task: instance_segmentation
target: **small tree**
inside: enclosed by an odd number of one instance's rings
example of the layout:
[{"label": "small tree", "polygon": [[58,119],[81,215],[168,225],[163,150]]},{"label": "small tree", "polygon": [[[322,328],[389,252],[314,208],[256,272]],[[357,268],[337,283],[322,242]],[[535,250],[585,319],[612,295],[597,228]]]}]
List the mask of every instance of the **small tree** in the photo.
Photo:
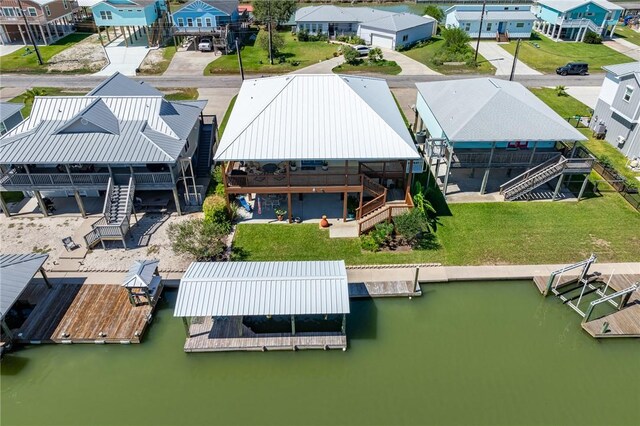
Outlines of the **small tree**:
[{"label": "small tree", "polygon": [[[270,53],[277,54],[278,50],[285,46],[284,40],[281,34],[277,32],[273,32],[271,44],[272,48],[272,52]],[[264,31],[260,31],[257,37],[256,42],[260,48],[268,52],[269,52],[269,33]]]},{"label": "small tree", "polygon": [[271,17],[272,22],[279,23],[288,21],[295,11],[296,9],[296,0],[279,0],[275,1],[269,0],[253,0],[252,3],[254,9],[253,14],[254,18],[258,21],[266,24]]},{"label": "small tree", "polygon": [[444,28],[442,31],[442,36],[445,41],[444,45],[446,49],[450,52],[457,53],[463,53],[469,50],[468,42],[470,41],[469,35],[461,28],[454,27],[452,28]]},{"label": "small tree", "polygon": [[226,246],[224,240],[227,234],[221,225],[211,221],[200,219],[192,219],[179,223],[171,224],[168,229],[168,236],[172,246],[172,250],[177,254],[185,254],[191,256],[198,261],[203,261],[217,259],[223,254]]},{"label": "small tree", "polygon": [[368,54],[368,58],[370,62],[379,62],[383,60],[384,58],[382,50],[378,47],[374,47],[376,48],[371,48]]},{"label": "small tree", "polygon": [[567,92],[566,91],[566,86],[559,85],[554,88],[557,96],[562,97],[568,96]]},{"label": "small tree", "polygon": [[426,216],[421,210],[414,208],[407,212],[394,218],[396,233],[402,236],[408,245],[414,245],[416,241],[420,238],[422,234],[429,231],[428,220]]},{"label": "small tree", "polygon": [[350,46],[344,46],[343,49],[343,53],[345,61],[349,64],[355,65],[356,64],[360,62],[359,54],[356,50],[356,49]]},{"label": "small tree", "polygon": [[445,17],[443,10],[441,8],[434,4],[427,6],[424,11],[424,14],[430,16],[435,19],[439,22],[443,21]]}]

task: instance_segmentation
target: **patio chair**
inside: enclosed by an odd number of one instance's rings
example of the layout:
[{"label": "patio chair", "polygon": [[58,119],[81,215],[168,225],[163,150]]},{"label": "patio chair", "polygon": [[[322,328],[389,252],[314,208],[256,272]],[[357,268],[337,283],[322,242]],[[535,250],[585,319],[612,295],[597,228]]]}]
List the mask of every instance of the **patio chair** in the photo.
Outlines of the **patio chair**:
[{"label": "patio chair", "polygon": [[66,237],[62,239],[62,241],[66,250],[69,251],[73,250],[80,247],[78,244],[73,241],[72,237]]}]

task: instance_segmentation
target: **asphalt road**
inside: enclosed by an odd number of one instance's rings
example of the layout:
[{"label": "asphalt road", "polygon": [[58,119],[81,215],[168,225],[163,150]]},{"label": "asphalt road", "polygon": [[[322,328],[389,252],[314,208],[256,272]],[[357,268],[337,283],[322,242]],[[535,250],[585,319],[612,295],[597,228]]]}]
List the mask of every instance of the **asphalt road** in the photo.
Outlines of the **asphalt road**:
[{"label": "asphalt road", "polygon": [[[27,88],[36,87],[81,88],[92,88],[104,80],[104,77],[88,75],[27,75],[5,74],[0,77],[0,86],[7,87]],[[181,88],[185,87],[206,88],[226,88],[241,87],[241,76],[226,76],[153,76],[135,77],[136,80],[145,81],[159,88]],[[559,85],[568,86],[601,86],[605,75],[601,73],[584,76],[568,76],[564,77],[556,75],[526,76],[516,76],[515,81],[529,87],[555,86]],[[480,75],[413,75],[384,76],[376,75],[376,77],[385,78],[391,88],[413,87],[416,82],[437,81],[481,77]],[[263,77],[262,75],[251,75],[246,78],[256,78]],[[508,79],[508,77],[493,76],[495,78]]]}]

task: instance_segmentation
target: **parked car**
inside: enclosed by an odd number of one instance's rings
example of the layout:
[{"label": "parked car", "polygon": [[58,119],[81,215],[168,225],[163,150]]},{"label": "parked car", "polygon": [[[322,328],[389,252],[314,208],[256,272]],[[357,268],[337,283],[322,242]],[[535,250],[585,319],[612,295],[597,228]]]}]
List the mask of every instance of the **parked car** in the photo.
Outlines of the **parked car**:
[{"label": "parked car", "polygon": [[369,54],[370,48],[366,46],[362,45],[359,45],[354,47],[357,52],[358,52],[360,56],[365,56]]},{"label": "parked car", "polygon": [[201,51],[212,51],[213,49],[213,44],[212,39],[208,38],[203,38],[198,45],[198,50]]},{"label": "parked car", "polygon": [[556,69],[556,73],[563,76],[570,75],[586,75],[588,72],[588,63],[574,62],[576,63],[569,63],[564,66],[560,67]]}]

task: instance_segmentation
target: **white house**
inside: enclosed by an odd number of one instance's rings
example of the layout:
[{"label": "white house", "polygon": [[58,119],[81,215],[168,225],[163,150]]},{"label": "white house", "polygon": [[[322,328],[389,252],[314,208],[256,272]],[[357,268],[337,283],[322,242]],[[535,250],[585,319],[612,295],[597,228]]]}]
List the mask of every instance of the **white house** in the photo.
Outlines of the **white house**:
[{"label": "white house", "polygon": [[324,33],[333,38],[340,35],[357,35],[364,39],[366,44],[392,49],[409,45],[430,38],[435,32],[437,28],[436,20],[427,16],[420,16],[409,13],[398,13],[363,7],[338,7],[331,5],[313,6],[300,8],[295,15],[296,31],[307,31],[312,34]]},{"label": "white house", "polygon": [[[482,19],[482,25],[481,38],[494,39],[502,41],[507,41],[511,38],[530,38],[536,16],[532,13],[530,5],[510,5],[486,5],[484,16]],[[477,38],[479,33],[482,10],[482,5],[478,4],[476,5],[456,5],[451,7],[445,11],[446,16],[446,20],[445,24],[447,28],[457,27],[461,28],[473,38]]]}]

